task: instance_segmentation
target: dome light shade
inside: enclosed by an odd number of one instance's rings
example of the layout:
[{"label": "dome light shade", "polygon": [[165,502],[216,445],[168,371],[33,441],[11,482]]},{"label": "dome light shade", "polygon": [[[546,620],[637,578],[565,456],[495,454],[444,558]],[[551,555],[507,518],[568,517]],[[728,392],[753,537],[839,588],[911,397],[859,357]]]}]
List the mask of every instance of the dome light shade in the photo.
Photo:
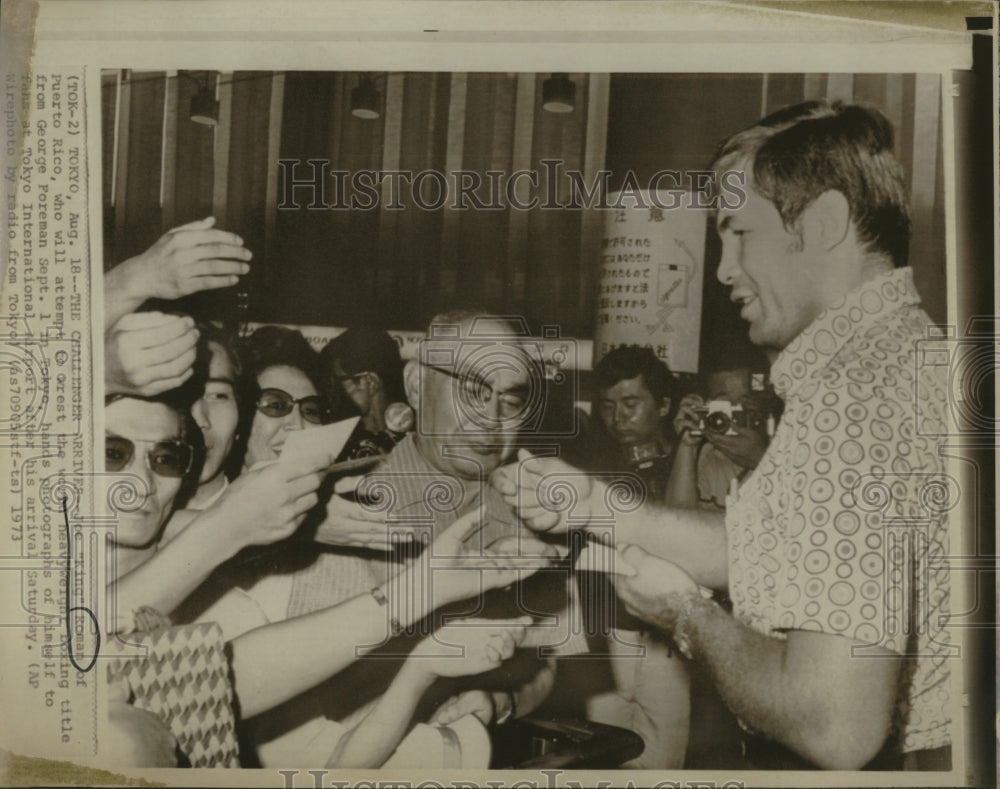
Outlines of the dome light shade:
[{"label": "dome light shade", "polygon": [[190,111],[190,119],[197,123],[209,126],[214,126],[218,124],[219,110],[219,103],[215,98],[214,93],[206,87],[201,89],[191,98]]},{"label": "dome light shade", "polygon": [[573,112],[575,105],[575,84],[565,73],[553,74],[553,75],[542,84],[543,108],[547,111],[561,114]]},{"label": "dome light shade", "polygon": [[359,85],[351,91],[351,114],[358,119],[371,120],[380,118],[380,95],[373,81],[370,77],[365,76],[360,79]]}]

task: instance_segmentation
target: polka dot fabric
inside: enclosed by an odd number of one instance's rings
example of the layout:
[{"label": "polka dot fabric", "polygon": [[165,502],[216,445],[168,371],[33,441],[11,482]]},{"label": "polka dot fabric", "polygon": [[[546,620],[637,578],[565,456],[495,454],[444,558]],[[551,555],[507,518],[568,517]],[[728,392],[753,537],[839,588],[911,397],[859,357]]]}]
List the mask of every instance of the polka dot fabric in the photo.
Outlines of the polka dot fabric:
[{"label": "polka dot fabric", "polygon": [[[793,629],[830,633],[909,655],[908,686],[896,718],[904,731],[904,751],[938,747],[949,742],[949,633],[941,624],[948,611],[947,515],[958,499],[949,490],[937,444],[928,434],[944,434],[945,386],[937,368],[916,369],[915,341],[926,338],[927,316],[920,308],[910,269],[903,268],[874,279],[822,314],[780,354],[771,371],[776,390],[785,402],[785,411],[766,455],[726,508],[731,594],[736,615],[757,631],[780,636]],[[916,415],[937,423],[915,425]]]}]

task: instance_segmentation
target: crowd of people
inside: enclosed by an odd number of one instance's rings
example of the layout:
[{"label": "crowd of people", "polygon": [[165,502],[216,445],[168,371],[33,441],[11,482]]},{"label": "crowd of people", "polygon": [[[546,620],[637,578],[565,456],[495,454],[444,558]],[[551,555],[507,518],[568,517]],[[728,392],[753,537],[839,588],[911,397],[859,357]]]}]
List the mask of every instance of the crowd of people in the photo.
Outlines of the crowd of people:
[{"label": "crowd of people", "polygon": [[[617,347],[597,362],[585,430],[566,441],[543,440],[525,426],[545,398],[545,364],[521,323],[472,307],[434,315],[415,359],[404,361],[385,327],[352,326],[317,352],[293,327],[265,326],[244,337],[203,317],[143,308],[238,283],[253,258],[239,237],[204,219],[169,231],[147,251],[112,268],[105,277],[105,469],[127,480],[136,493],[118,512],[109,566],[112,645],[123,657],[112,665],[108,724],[118,760],[143,766],[236,764],[323,767],[488,767],[491,747],[510,721],[559,710],[635,732],[643,748],[597,766],[654,769],[697,767],[947,769],[950,743],[947,573],[925,572],[903,600],[884,522],[913,511],[928,477],[944,473],[929,432],[914,429],[914,397],[934,406],[921,412],[943,420],[945,391],[934,370],[914,366],[914,347],[928,324],[905,264],[909,228],[902,173],[892,154],[892,127],[874,109],[812,102],[783,110],[724,142],[714,168],[746,173],[747,201],[720,209],[715,221],[724,247],[717,277],[730,288],[762,359],[727,359],[687,388],[647,347]],[[191,716],[154,698],[178,671],[188,671],[189,695],[216,694],[214,723],[193,735]],[[947,554],[947,517],[938,512],[912,561],[935,569]],[[884,512],[872,512],[858,486],[883,483],[893,492]],[[575,566],[581,554],[600,545],[614,560],[600,571]],[[194,653],[219,664],[224,688],[199,676]],[[638,498],[604,517],[622,479]],[[158,648],[172,656],[151,668]]]}]

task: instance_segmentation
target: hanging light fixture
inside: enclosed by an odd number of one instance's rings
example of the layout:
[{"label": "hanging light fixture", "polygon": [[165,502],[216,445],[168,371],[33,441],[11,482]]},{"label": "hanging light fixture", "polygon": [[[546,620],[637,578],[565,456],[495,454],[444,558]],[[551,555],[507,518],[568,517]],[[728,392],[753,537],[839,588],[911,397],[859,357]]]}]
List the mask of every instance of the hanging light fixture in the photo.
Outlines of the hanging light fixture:
[{"label": "hanging light fixture", "polygon": [[191,97],[189,115],[190,121],[208,126],[217,126],[219,117],[219,103],[215,97],[215,93],[209,86],[209,78],[206,74],[204,82],[185,71],[178,71],[178,76],[187,78],[194,82],[198,88],[197,92]]},{"label": "hanging light fixture", "polygon": [[358,86],[351,91],[351,114],[358,119],[371,120],[380,118],[380,95],[373,80],[366,74],[360,78]]},{"label": "hanging light fixture", "polygon": [[209,126],[216,126],[218,122],[219,112],[219,103],[215,98],[215,94],[207,87],[202,88],[192,97],[190,107],[190,120],[197,123]]},{"label": "hanging light fixture", "polygon": [[543,98],[543,108],[547,111],[561,114],[573,112],[575,105],[575,84],[566,73],[554,73],[543,84],[542,94]]}]

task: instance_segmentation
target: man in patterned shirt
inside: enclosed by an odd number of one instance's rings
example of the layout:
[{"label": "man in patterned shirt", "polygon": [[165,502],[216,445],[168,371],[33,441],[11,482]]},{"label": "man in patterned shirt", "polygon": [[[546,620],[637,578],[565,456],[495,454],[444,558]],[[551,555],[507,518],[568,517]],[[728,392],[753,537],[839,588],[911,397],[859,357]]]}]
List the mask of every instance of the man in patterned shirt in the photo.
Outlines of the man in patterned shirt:
[{"label": "man in patterned shirt", "polygon": [[[635,576],[618,576],[617,591],[634,612],[670,632],[680,651],[706,666],[722,697],[745,727],[748,766],[760,768],[950,769],[950,656],[948,632],[947,510],[955,504],[933,436],[944,434],[945,390],[936,370],[918,365],[915,342],[927,336],[928,317],[920,308],[906,260],[910,230],[902,171],[892,154],[892,126],[879,112],[857,106],[811,102],[778,112],[725,142],[715,163],[717,173],[744,173],[746,198],[740,206],[721,205],[716,221],[724,248],[718,273],[748,323],[750,340],[773,353],[772,380],[786,407],[773,440],[756,470],[728,498],[726,515],[659,510],[617,514],[614,530],[619,560],[636,568]],[[547,486],[559,475],[544,461],[527,460],[516,477],[497,483],[537,530],[561,528],[564,519],[544,507]],[[728,587],[733,603],[732,616],[704,596],[698,586]],[[580,496],[596,512],[604,492],[593,482]]]}]

